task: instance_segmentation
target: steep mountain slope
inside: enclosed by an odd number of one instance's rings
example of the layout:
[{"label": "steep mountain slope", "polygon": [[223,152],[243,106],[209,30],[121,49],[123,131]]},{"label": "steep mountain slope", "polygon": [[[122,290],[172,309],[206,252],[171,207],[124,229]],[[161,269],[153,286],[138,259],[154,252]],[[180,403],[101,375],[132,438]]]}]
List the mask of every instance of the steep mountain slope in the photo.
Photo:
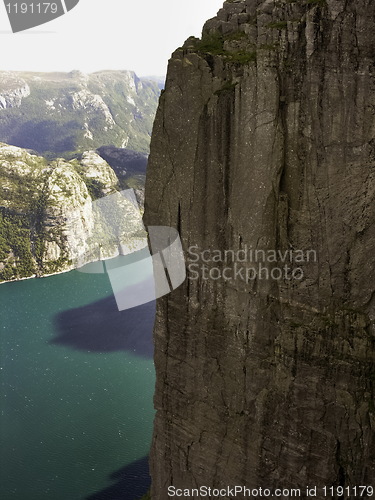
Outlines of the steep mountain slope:
[{"label": "steep mountain slope", "polygon": [[0,140],[19,147],[32,149],[40,153],[61,156],[110,144],[120,147],[148,153],[151,130],[160,92],[156,82],[138,78],[132,71],[103,71],[87,75],[76,71],[69,73],[46,73],[0,72]]},{"label": "steep mountain slope", "polygon": [[148,158],[147,155],[128,149],[118,148],[111,146],[103,146],[97,149],[97,153],[106,161],[107,161],[118,177],[121,184],[128,185],[130,179],[135,176],[142,176],[143,180],[143,186],[145,181]]},{"label": "steep mountain slope", "polygon": [[[192,38],[173,54],[154,127],[146,186],[145,219],[146,225],[170,225],[179,229],[188,258],[188,281],[159,302],[155,330],[155,359],[157,374],[155,402],[157,411],[151,460],[153,500],[165,500],[168,485],[184,488],[244,485],[254,488],[302,488],[301,498],[306,498],[306,486],[350,486],[375,484],[374,384],[375,347],[375,157],[374,2],[367,0],[349,2],[342,0],[237,0],[225,4],[216,17],[206,23],[201,40]],[[258,253],[258,261],[233,254],[230,261],[206,261],[214,249],[248,252],[249,248],[276,256],[272,261]],[[289,267],[303,271],[288,277],[272,270],[285,268],[285,251],[301,252],[288,261]],[[265,271],[248,274],[234,274],[234,264],[251,269],[265,267]],[[211,276],[203,273],[202,265],[214,270]]]},{"label": "steep mountain slope", "polygon": [[[32,154],[20,148],[0,143],[0,281],[35,276],[41,276],[51,273],[69,270],[102,257],[116,256],[120,253],[129,253],[138,248],[145,246],[145,236],[138,208],[126,199],[119,200],[117,192],[118,180],[114,172],[104,160],[94,151],[89,151],[82,154],[79,160],[75,159],[68,162],[62,159],[49,162],[44,158]],[[112,237],[110,224],[103,217],[103,211],[99,211],[95,199],[115,195],[115,201],[121,205],[121,220],[117,223],[116,232],[121,241],[121,250],[117,238]]]}]

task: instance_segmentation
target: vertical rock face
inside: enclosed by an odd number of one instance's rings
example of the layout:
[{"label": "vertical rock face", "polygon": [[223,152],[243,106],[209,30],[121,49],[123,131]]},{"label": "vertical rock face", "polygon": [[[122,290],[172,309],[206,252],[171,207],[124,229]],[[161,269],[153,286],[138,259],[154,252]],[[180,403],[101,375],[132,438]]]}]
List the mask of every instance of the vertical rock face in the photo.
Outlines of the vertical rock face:
[{"label": "vertical rock face", "polygon": [[[260,262],[268,271],[283,266],[284,251],[302,251],[291,267],[302,267],[303,276],[267,278],[265,272],[253,279],[206,279],[200,270],[170,295],[159,300],[155,332],[157,382],[155,395],[156,415],[151,462],[154,500],[166,500],[168,484],[186,488],[204,485],[214,487],[241,484],[253,487],[293,487],[372,484],[375,480],[374,397],[375,242],[374,25],[374,1],[312,0],[302,2],[249,0],[226,3],[215,18],[205,24],[202,40],[190,39],[171,58],[165,91],[161,97],[153,134],[146,189],[145,221],[147,225],[170,225],[179,229],[188,258],[190,246],[197,255],[204,250],[263,250],[267,256],[279,251],[278,262]],[[314,250],[316,258],[306,258],[306,251]]]}]

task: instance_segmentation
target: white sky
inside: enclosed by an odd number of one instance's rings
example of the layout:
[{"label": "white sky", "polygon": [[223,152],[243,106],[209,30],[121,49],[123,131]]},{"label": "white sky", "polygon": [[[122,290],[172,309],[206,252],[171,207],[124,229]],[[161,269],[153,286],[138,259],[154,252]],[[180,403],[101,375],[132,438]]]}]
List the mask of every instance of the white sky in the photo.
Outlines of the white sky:
[{"label": "white sky", "polygon": [[200,36],[202,27],[205,21],[214,16],[225,0],[80,0],[79,4],[64,16],[28,31],[15,34],[11,32],[4,3],[0,0],[0,70],[49,71],[69,71],[76,69],[85,72],[92,72],[106,69],[117,70],[125,69],[133,70],[139,75],[165,75],[167,62],[172,52],[191,35]]}]

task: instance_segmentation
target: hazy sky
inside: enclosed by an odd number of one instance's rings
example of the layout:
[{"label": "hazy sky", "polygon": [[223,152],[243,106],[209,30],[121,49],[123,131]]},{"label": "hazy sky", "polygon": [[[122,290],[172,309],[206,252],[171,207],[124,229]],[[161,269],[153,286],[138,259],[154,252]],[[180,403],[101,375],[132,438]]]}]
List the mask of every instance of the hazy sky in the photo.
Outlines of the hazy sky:
[{"label": "hazy sky", "polygon": [[126,69],[133,70],[139,75],[164,75],[167,62],[173,50],[179,46],[191,35],[200,36],[202,27],[206,19],[213,17],[222,5],[224,0],[80,0],[79,4],[72,10],[60,18],[31,30],[15,34],[11,33],[4,2],[0,2],[0,41],[1,47],[0,70],[57,71],[68,71],[76,69],[86,72],[91,72],[106,69]]}]

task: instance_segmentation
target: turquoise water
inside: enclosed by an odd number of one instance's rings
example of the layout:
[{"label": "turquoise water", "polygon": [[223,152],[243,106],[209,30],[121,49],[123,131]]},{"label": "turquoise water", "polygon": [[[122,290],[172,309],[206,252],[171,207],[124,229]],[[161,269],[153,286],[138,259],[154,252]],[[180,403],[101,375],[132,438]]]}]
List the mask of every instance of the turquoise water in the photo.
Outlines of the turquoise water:
[{"label": "turquoise water", "polygon": [[121,312],[117,310],[107,274],[87,274],[74,271],[65,274],[0,285],[1,316],[0,320],[1,342],[0,370],[1,384],[0,451],[1,499],[32,500],[52,499],[57,500],[114,499],[119,492],[124,492],[119,498],[132,499],[142,495],[147,483],[146,457],[149,451],[154,413],[152,402],[154,383],[151,334],[154,312],[154,303]]}]

